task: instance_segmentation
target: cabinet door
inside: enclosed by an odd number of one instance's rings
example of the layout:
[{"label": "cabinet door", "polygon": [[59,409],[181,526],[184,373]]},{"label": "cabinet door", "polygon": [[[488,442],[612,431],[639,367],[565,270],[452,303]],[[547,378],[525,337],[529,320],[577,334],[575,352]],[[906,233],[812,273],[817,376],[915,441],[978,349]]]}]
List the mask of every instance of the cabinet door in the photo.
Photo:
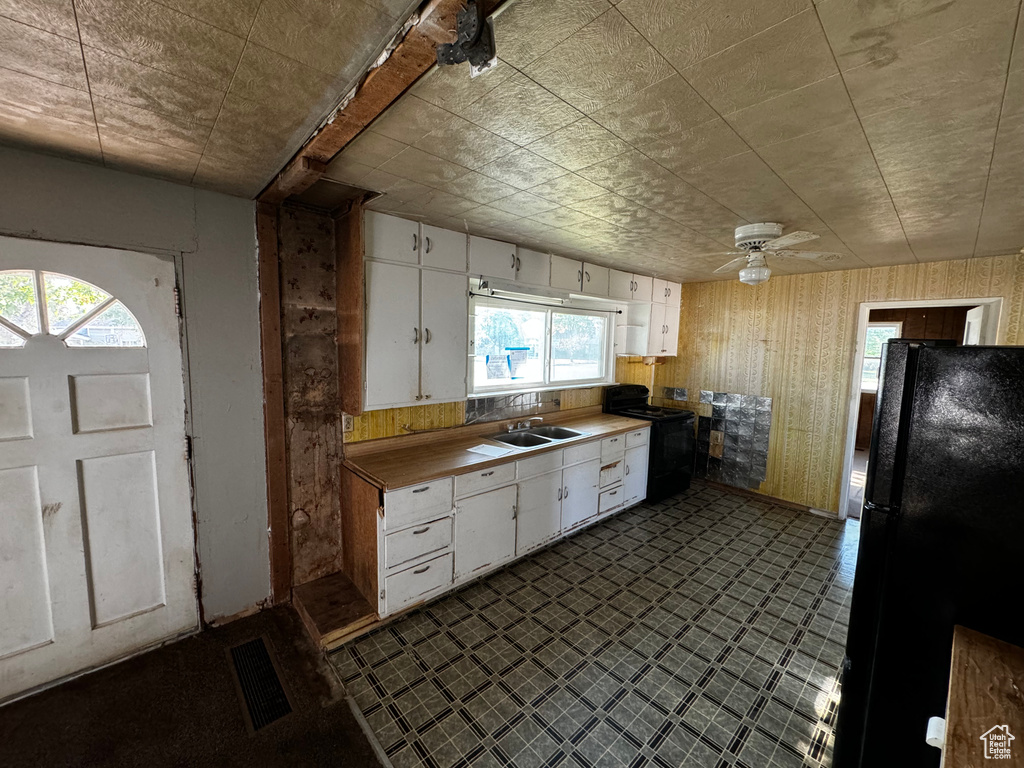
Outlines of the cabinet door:
[{"label": "cabinet door", "polygon": [[396,405],[415,404],[419,395],[420,319],[419,313],[420,271],[418,267],[387,264],[372,261],[365,264],[366,326],[365,331],[366,361],[364,404],[369,409]]},{"label": "cabinet door", "polygon": [[520,483],[518,487],[519,497],[516,533],[516,555],[523,555],[559,534],[561,521],[562,471],[558,470],[531,479],[526,483]]},{"label": "cabinet door", "polygon": [[653,303],[651,307],[647,346],[647,355],[652,356],[657,356],[662,354],[665,325],[665,304]]},{"label": "cabinet door", "polygon": [[596,515],[598,510],[598,501],[599,491],[598,487],[601,465],[600,458],[563,469],[563,493],[561,513],[562,530],[567,530]]},{"label": "cabinet door", "polygon": [[668,282],[665,289],[666,293],[666,304],[679,307],[681,302],[680,296],[681,284],[678,283]]},{"label": "cabinet door", "polygon": [[666,304],[664,312],[664,317],[665,333],[662,342],[662,351],[658,354],[666,356],[677,356],[680,307],[678,305]]},{"label": "cabinet door", "polygon": [[632,299],[638,301],[651,302],[653,295],[653,287],[654,279],[650,277],[641,275],[633,275],[633,292]]},{"label": "cabinet door", "polygon": [[516,246],[508,243],[470,235],[469,242],[469,270],[470,274],[501,278],[511,280],[515,279],[516,253]]},{"label": "cabinet door", "polygon": [[466,383],[468,355],[468,279],[466,275],[424,269],[422,273],[421,310],[421,337],[422,349],[421,360],[420,393],[424,401],[447,402],[465,399],[467,394]]},{"label": "cabinet door", "polygon": [[493,565],[506,561],[514,556],[516,528],[516,486],[514,485],[460,500],[457,505],[455,515],[455,579],[462,578]]},{"label": "cabinet door", "polygon": [[466,272],[467,266],[467,235],[463,233],[442,229],[428,225],[422,225],[421,262],[424,266],[461,272]]},{"label": "cabinet door", "polygon": [[656,303],[663,304],[667,303],[669,288],[669,282],[655,278],[653,280],[653,290],[652,301]]},{"label": "cabinet door", "polygon": [[550,255],[524,248],[519,248],[517,258],[516,281],[522,283],[543,286],[548,286],[550,281]]},{"label": "cabinet door", "polygon": [[646,443],[629,449],[625,452],[625,473],[623,481],[623,487],[626,504],[637,503],[646,497],[647,472],[649,447]]},{"label": "cabinet door", "polygon": [[551,255],[551,270],[550,287],[579,292],[582,286],[583,272],[583,266],[582,262],[558,256]]},{"label": "cabinet door", "polygon": [[583,283],[582,287],[585,294],[606,297],[608,296],[609,288],[609,268],[584,263],[583,268]]},{"label": "cabinet door", "polygon": [[608,295],[612,298],[624,299],[629,300],[633,298],[633,275],[619,270],[611,269],[609,275],[609,288]]},{"label": "cabinet door", "polygon": [[367,210],[364,223],[365,252],[366,258],[404,262],[417,265],[419,258],[419,223]]}]

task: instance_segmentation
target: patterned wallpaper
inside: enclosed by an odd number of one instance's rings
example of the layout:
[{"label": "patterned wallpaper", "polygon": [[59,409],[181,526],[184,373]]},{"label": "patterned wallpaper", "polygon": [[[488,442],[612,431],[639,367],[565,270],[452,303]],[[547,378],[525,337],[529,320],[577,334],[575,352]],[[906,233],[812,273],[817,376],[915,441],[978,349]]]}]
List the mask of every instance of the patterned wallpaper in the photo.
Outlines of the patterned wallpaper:
[{"label": "patterned wallpaper", "polygon": [[663,387],[688,387],[691,400],[681,405],[709,417],[711,405],[698,403],[700,389],[773,397],[773,418],[766,481],[759,486],[762,493],[833,512],[838,509],[858,306],[863,301],[1004,297],[1001,344],[1024,344],[1024,255],[773,277],[768,283],[752,288],[737,281],[683,284],[678,356],[655,368],[656,393]]}]

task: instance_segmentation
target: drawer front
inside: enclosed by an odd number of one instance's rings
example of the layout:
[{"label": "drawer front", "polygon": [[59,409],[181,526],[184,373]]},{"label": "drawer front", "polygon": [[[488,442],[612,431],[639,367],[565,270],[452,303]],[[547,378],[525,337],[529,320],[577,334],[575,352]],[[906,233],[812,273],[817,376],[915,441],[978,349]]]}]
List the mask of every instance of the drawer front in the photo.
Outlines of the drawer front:
[{"label": "drawer front", "polygon": [[650,431],[648,427],[647,429],[634,430],[626,434],[626,447],[631,448],[635,446],[647,444]]},{"label": "drawer front", "polygon": [[421,596],[452,583],[453,579],[453,555],[449,553],[388,576],[385,581],[387,613],[391,613],[414,602]]},{"label": "drawer front", "polygon": [[624,461],[619,461],[602,467],[600,474],[599,487],[604,488],[622,480],[624,472]]},{"label": "drawer front", "polygon": [[516,474],[516,467],[514,461],[485,470],[458,475],[455,478],[455,497],[463,497],[473,495],[488,489],[514,482]]},{"label": "drawer front", "polygon": [[562,450],[556,450],[516,462],[517,466],[517,478],[522,479],[534,476],[560,468],[562,465]]},{"label": "drawer front", "polygon": [[620,488],[616,488],[608,491],[602,492],[599,497],[599,514],[607,512],[621,505],[624,499],[623,495],[624,491]]},{"label": "drawer front", "polygon": [[601,445],[600,441],[595,440],[593,441],[567,447],[563,451],[563,464],[566,466],[579,463],[590,460],[599,458],[601,453]]},{"label": "drawer front", "polygon": [[402,488],[385,493],[385,526],[389,531],[412,523],[450,513],[453,506],[453,478],[446,477],[419,485]]},{"label": "drawer front", "polygon": [[602,461],[607,462],[620,457],[624,454],[625,448],[625,435],[616,435],[616,436],[603,439],[601,442],[601,457]]},{"label": "drawer front", "polygon": [[385,536],[385,567],[390,568],[444,549],[452,543],[452,517],[448,516],[390,534]]}]

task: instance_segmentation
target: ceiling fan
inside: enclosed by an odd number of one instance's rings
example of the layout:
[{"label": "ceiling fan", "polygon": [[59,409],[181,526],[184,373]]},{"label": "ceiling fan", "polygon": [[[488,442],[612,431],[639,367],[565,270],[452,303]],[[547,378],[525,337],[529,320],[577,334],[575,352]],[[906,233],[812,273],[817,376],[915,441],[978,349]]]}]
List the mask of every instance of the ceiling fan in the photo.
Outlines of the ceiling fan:
[{"label": "ceiling fan", "polygon": [[783,225],[777,223],[757,223],[737,227],[735,231],[735,245],[739,250],[721,255],[740,255],[730,262],[715,270],[715,274],[727,272],[745,264],[739,271],[739,281],[749,285],[757,285],[767,281],[772,274],[766,263],[766,256],[812,260],[828,262],[842,258],[842,254],[835,253],[789,250],[791,246],[817,239],[819,235],[805,231],[796,231],[782,236]]}]

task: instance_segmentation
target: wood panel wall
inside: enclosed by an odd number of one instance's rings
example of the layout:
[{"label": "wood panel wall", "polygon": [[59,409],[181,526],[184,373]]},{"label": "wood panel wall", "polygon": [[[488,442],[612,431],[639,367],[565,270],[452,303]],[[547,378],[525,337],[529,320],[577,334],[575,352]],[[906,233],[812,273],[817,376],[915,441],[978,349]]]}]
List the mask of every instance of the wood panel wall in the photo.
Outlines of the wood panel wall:
[{"label": "wood panel wall", "polygon": [[1024,255],[997,257],[774,277],[759,287],[746,286],[737,281],[683,284],[678,357],[655,369],[655,386],[687,387],[689,392],[688,408],[709,416],[709,407],[698,402],[700,389],[752,394],[773,397],[773,415],[767,479],[758,489],[764,494],[834,512],[838,509],[858,308],[864,301],[1005,297],[1000,343],[1024,344]]},{"label": "wood panel wall", "polygon": [[952,339],[961,344],[966,326],[966,317],[969,307],[924,307],[874,309],[869,314],[869,322],[903,322],[901,335],[905,338],[924,339]]}]

